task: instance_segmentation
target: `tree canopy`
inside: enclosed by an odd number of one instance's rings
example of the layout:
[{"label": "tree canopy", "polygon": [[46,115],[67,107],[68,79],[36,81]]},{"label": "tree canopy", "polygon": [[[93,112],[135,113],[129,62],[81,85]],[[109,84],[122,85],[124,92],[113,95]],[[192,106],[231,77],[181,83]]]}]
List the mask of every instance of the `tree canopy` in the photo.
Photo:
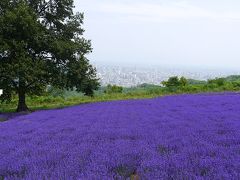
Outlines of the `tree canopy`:
[{"label": "tree canopy", "polygon": [[84,31],[82,27],[83,21],[83,13],[73,13],[73,0],[0,0],[0,86],[4,93],[1,97],[2,100],[11,100],[13,92],[18,94],[19,100],[17,111],[23,111],[28,110],[25,101],[25,94],[41,94],[48,84],[60,88],[71,89],[76,88],[77,91],[81,91],[88,95],[93,95],[93,91],[98,88],[99,84],[96,75],[96,69],[91,65],[85,55],[92,52],[91,40],[86,40],[83,36]]},{"label": "tree canopy", "polygon": [[167,81],[163,81],[162,84],[167,87],[177,87],[182,86],[182,87],[187,85],[188,83],[187,79],[185,77],[181,77],[179,80],[178,76],[172,76],[174,77],[170,77]]}]

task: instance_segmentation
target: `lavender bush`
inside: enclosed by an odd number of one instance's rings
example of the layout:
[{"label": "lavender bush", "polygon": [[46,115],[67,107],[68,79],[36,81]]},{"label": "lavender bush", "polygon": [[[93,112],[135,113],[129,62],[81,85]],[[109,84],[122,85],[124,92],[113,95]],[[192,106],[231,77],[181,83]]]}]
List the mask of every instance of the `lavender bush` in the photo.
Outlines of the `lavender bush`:
[{"label": "lavender bush", "polygon": [[144,100],[131,100],[88,104],[57,110],[40,111],[27,115],[16,117],[8,121],[0,123],[0,179],[100,179],[129,179],[134,173],[142,179],[240,179],[240,94],[229,93],[227,94],[208,94],[173,96]]}]

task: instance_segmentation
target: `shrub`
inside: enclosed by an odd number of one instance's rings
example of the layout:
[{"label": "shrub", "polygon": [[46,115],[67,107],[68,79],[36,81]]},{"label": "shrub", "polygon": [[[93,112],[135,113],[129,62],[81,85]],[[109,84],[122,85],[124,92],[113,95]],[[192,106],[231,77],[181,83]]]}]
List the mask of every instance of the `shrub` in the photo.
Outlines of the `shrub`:
[{"label": "shrub", "polygon": [[212,79],[208,80],[208,84],[216,84],[218,86],[223,86],[225,83],[225,79],[223,78],[214,78],[216,79]]},{"label": "shrub", "polygon": [[172,76],[174,77],[170,77],[167,81],[163,81],[162,84],[166,87],[170,88],[175,87],[182,87],[187,86],[188,82],[186,78],[185,77],[181,77],[180,79],[176,76]]},{"label": "shrub", "polygon": [[111,84],[107,85],[106,90],[105,88],[104,93],[108,94],[121,93],[123,92],[123,87],[115,85],[109,85]]},{"label": "shrub", "polygon": [[236,88],[240,88],[240,82],[239,81],[237,82],[232,82],[233,87]]},{"label": "shrub", "polygon": [[179,81],[181,87],[182,86],[187,86],[188,84],[188,82],[186,78],[185,77],[181,77]]},{"label": "shrub", "polygon": [[64,95],[64,90],[62,89],[57,88],[50,86],[49,88],[48,86],[47,93],[51,96],[55,97],[59,96],[63,97]]}]

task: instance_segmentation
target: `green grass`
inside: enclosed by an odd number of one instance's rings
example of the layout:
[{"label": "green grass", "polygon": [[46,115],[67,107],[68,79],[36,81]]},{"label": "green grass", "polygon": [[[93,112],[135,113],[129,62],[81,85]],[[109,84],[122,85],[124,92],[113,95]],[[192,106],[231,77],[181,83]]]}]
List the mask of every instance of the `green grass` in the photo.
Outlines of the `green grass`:
[{"label": "green grass", "polygon": [[[151,87],[125,88],[123,93],[118,93],[106,94],[101,92],[96,92],[94,97],[90,97],[84,96],[80,93],[81,94],[71,93],[67,92],[67,95],[56,96],[51,95],[27,97],[26,101],[29,108],[34,111],[36,110],[62,108],[70,106],[82,104],[87,103],[100,102],[117,100],[138,99],[152,98],[161,96],[179,94],[185,94],[215,92],[236,91],[240,91],[240,87],[227,83],[223,86],[218,86],[214,84],[206,85],[198,84],[200,85],[189,85],[185,87],[179,88],[173,88],[169,89],[169,88],[156,87],[150,86]],[[4,103],[0,104],[0,112],[15,112],[17,105],[17,98],[13,98],[13,100],[9,103]]]},{"label": "green grass", "polygon": [[[100,102],[116,100],[132,99],[149,98],[155,97],[154,95],[150,95],[144,94],[146,95],[134,94],[112,94],[110,95],[97,95],[94,97],[85,97],[87,96],[80,97],[76,96],[64,98],[65,97],[63,97],[41,96],[33,98],[27,98],[27,103],[28,107],[32,110],[49,109],[61,108],[80,104],[96,102]],[[4,103],[0,104],[0,112],[14,112],[16,109],[17,105],[17,101],[15,98],[12,102],[8,103]]]}]

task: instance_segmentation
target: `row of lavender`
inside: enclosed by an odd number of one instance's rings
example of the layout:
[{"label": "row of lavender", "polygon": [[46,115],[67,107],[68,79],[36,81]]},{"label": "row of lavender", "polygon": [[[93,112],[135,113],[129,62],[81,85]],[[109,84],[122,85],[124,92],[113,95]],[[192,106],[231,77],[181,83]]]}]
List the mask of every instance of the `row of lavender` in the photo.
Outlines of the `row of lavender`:
[{"label": "row of lavender", "polygon": [[146,100],[133,100],[88,104],[57,110],[39,111],[28,115],[16,117],[6,122],[0,123],[0,178],[13,179],[128,179],[134,173],[142,179],[240,179],[240,94],[229,93],[227,94],[208,94],[171,96]]}]

